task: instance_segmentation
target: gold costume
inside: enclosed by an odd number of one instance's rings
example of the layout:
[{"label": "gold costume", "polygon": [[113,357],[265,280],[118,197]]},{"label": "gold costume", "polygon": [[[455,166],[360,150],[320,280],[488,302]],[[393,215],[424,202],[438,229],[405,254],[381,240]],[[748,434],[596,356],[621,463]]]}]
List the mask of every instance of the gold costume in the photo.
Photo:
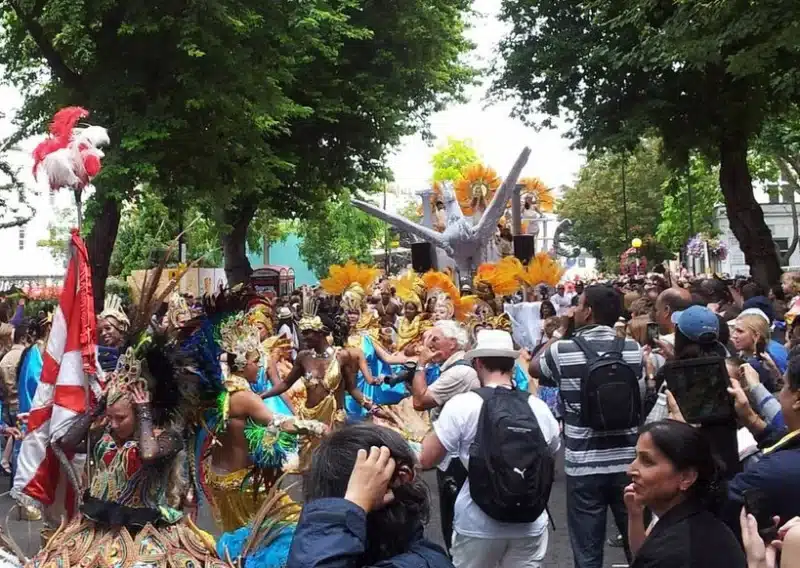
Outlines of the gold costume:
[{"label": "gold costume", "polygon": [[[209,456],[204,464],[206,485],[212,497],[210,501],[212,511],[216,525],[224,532],[234,531],[250,523],[265,501],[271,487],[263,485],[255,492],[253,482],[247,479],[252,473],[252,468],[246,468],[230,473],[218,473],[214,471]],[[294,522],[298,521],[299,515],[295,515],[287,520]],[[292,502],[289,498],[285,497],[286,502]]]},{"label": "gold costume", "polygon": [[70,568],[101,568],[110,567],[121,568],[144,567],[163,568],[231,568],[231,564],[216,558],[214,538],[198,528],[186,516],[180,523],[155,529],[151,524],[132,534],[126,527],[104,528],[85,520],[82,516],[76,516],[68,525],[64,522],[44,547],[26,566],[33,568],[45,567]]},{"label": "gold costume", "polygon": [[[336,394],[342,382],[342,375],[338,355],[340,350],[334,349],[330,362],[322,379],[315,378],[308,373],[302,378],[306,390],[313,386],[322,386],[327,394],[318,404],[311,408],[304,405],[298,408],[298,417],[303,420],[315,420],[324,424],[332,429],[345,423],[346,417],[344,410],[339,409]],[[300,466],[301,470],[310,464],[311,454],[319,442],[318,438],[314,439],[307,437],[303,439],[300,454]]]}]

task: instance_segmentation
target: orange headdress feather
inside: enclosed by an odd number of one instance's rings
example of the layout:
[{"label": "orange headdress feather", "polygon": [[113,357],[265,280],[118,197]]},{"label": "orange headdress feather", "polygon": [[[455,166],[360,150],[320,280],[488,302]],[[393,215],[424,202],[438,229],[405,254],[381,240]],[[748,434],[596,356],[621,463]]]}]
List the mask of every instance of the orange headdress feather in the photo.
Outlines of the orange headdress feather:
[{"label": "orange headdress feather", "polygon": [[525,269],[520,261],[516,258],[512,256],[502,258],[498,263],[484,263],[479,266],[473,281],[474,286],[478,286],[479,283],[485,283],[491,286],[493,293],[499,296],[508,296],[517,292],[520,288],[522,275]]},{"label": "orange headdress feather", "polygon": [[561,266],[546,252],[539,252],[530,261],[525,271],[521,272],[521,277],[525,283],[531,286],[536,286],[540,284],[546,284],[550,286],[556,286],[561,279],[566,270]]}]

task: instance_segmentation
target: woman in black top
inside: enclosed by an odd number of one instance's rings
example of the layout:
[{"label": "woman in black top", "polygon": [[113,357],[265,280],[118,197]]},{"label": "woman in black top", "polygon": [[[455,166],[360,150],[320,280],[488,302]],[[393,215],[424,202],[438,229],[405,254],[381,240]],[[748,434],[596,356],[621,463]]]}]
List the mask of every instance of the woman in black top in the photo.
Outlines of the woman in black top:
[{"label": "woman in black top", "polygon": [[[629,517],[629,541],[634,560],[631,568],[746,568],[746,558],[736,538],[729,528],[712,513],[725,495],[720,462],[716,459],[706,437],[695,428],[682,422],[665,420],[646,425],[641,431],[636,450],[636,458],[627,471],[634,482],[626,487],[624,497]],[[659,521],[646,533],[643,513],[645,506],[655,514]]]}]

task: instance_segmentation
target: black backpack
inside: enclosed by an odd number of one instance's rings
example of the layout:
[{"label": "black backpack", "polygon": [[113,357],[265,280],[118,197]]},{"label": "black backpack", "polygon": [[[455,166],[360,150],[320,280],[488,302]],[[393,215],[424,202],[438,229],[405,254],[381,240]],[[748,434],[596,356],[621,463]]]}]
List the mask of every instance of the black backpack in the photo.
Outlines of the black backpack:
[{"label": "black backpack", "polygon": [[470,447],[468,474],[471,498],[488,516],[498,521],[519,523],[535,521],[546,508],[554,479],[555,460],[551,453],[528,401],[530,394],[513,389],[499,388],[481,388],[474,391],[484,400],[480,415],[476,437]]},{"label": "black backpack", "polygon": [[601,356],[592,348],[584,338],[577,336],[572,339],[587,357],[587,374],[582,378],[580,392],[581,400],[580,417],[581,425],[600,431],[630,429],[641,425],[643,414],[639,378],[633,368],[623,360],[624,338],[615,338],[610,350]]}]

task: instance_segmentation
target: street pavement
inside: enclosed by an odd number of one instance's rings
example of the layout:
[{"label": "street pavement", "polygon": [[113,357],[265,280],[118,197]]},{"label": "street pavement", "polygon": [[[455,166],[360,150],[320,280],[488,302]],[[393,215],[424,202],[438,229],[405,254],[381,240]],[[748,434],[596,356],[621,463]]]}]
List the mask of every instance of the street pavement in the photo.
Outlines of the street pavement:
[{"label": "street pavement", "polygon": [[[550,500],[549,508],[556,527],[555,531],[550,529],[548,550],[543,568],[569,568],[573,566],[573,562],[566,522],[566,506],[565,483],[562,460],[560,458],[556,470],[556,477]],[[12,509],[14,503],[6,494],[0,497],[0,522],[26,554],[33,555],[40,546],[39,532],[41,523],[17,520],[17,511]],[[443,545],[438,507],[438,496],[434,472],[425,472],[424,478],[428,484],[431,494],[431,518],[426,528],[426,537]],[[605,546],[604,567],[609,568],[626,565],[622,549]],[[207,506],[202,506],[198,525],[215,535],[215,530]],[[616,534],[609,510],[608,536]],[[0,482],[0,491],[8,490],[8,478],[2,478]]]}]

